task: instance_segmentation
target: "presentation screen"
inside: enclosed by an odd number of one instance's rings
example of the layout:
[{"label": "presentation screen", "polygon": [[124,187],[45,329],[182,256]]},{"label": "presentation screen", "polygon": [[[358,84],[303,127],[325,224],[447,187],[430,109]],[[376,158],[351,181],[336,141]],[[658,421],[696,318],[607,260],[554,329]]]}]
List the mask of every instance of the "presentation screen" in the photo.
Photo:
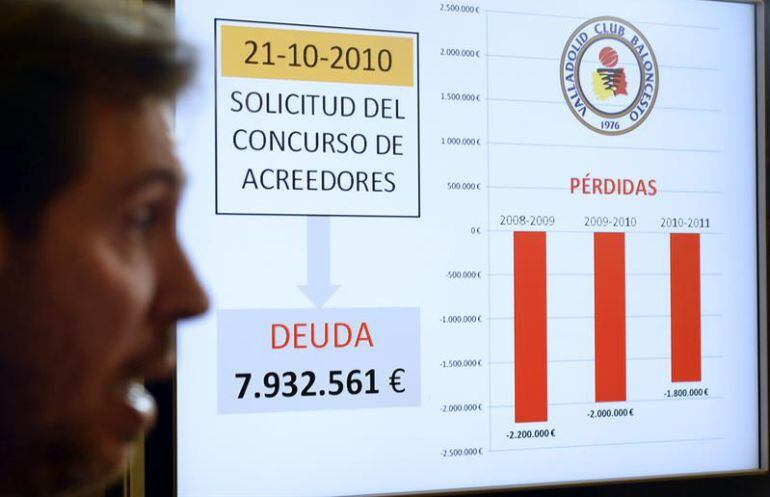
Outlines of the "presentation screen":
[{"label": "presentation screen", "polygon": [[179,497],[323,497],[453,492],[683,476],[761,472],[767,468],[765,382],[764,108],[762,7],[756,3],[692,0],[477,0],[472,2],[341,0],[289,0],[280,2],[176,0],[178,30],[201,51],[194,87],[176,103],[176,135],[190,179],[178,229],[213,303],[205,318],[179,326],[176,401],[177,488]]}]

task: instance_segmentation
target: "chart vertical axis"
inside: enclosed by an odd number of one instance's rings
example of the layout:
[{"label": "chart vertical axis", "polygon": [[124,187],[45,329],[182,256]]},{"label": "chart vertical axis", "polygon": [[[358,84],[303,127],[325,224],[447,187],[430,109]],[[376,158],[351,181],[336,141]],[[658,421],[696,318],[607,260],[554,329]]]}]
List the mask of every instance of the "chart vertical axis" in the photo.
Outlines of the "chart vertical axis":
[{"label": "chart vertical axis", "polygon": [[[486,101],[486,133],[485,138],[487,170],[486,190],[487,194],[487,287],[487,305],[488,351],[487,370],[488,368],[488,406],[492,405],[492,334],[492,281],[491,277],[492,265],[492,246],[491,205],[491,161],[489,148],[490,110],[489,37],[489,12],[485,10],[485,54],[486,86],[485,103]],[[492,450],[493,444],[492,413],[492,408],[487,409],[488,414],[489,450]]]}]

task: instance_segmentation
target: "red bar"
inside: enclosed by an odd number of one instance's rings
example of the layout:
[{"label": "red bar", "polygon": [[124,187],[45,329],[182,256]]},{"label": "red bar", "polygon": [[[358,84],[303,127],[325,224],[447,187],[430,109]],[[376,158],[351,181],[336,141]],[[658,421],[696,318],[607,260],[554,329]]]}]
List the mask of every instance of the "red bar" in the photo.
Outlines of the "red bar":
[{"label": "red bar", "polygon": [[625,267],[625,233],[595,233],[594,239],[595,287],[595,381],[597,402],[613,402],[626,401],[626,302]]},{"label": "red bar", "polygon": [[546,271],[546,234],[542,232],[514,232],[514,319],[515,341],[515,419],[516,423],[545,422],[548,418],[547,391],[547,336]]},{"label": "red bar", "polygon": [[701,290],[700,267],[700,234],[671,234],[671,290],[672,382],[695,382],[702,380],[701,363]]}]

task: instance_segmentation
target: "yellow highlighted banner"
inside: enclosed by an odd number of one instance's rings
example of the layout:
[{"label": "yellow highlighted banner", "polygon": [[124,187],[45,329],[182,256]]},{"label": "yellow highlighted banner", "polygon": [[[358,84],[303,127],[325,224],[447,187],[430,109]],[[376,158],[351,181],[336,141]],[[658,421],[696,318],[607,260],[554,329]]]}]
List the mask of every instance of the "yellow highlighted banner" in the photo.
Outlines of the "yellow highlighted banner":
[{"label": "yellow highlighted banner", "polygon": [[242,26],[222,25],[221,30],[221,44],[222,76],[250,78],[383,85],[412,87],[415,83],[415,39],[410,36],[389,36]]}]

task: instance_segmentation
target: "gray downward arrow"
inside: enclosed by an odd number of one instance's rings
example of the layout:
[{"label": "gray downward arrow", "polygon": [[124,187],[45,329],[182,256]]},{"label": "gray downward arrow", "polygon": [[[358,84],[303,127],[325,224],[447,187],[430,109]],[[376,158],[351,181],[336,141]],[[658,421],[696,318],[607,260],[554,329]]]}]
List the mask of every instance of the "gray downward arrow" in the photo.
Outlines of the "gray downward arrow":
[{"label": "gray downward arrow", "polygon": [[330,284],[330,219],[326,217],[307,217],[307,284],[298,286],[308,298],[316,307],[321,308],[337,290],[339,286]]}]

